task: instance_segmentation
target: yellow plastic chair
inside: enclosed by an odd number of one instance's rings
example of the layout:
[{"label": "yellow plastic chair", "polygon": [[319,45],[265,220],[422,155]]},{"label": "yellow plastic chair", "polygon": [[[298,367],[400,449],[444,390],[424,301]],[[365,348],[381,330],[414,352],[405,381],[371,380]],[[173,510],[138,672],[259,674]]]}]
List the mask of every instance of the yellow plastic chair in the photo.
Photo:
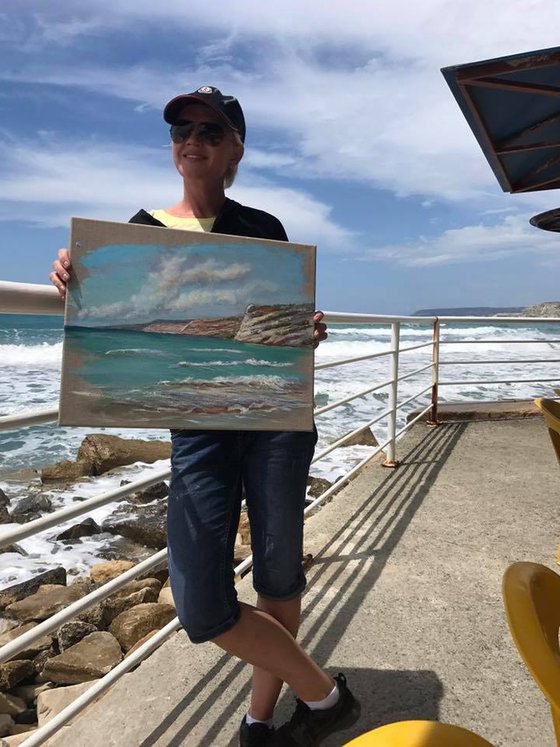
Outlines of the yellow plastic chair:
[{"label": "yellow plastic chair", "polygon": [[537,406],[543,414],[559,463],[560,463],[560,403],[550,399],[543,398],[539,398],[534,400]]},{"label": "yellow plastic chair", "polygon": [[491,743],[474,733],[458,726],[437,722],[418,720],[411,720],[392,723],[377,728],[358,737],[347,743],[344,747],[493,747]]},{"label": "yellow plastic chair", "polygon": [[560,651],[558,635],[560,626],[560,576],[544,565],[528,562],[517,562],[508,567],[503,577],[502,589],[507,619],[511,634],[519,652],[528,669],[548,701],[551,708],[552,718],[557,745],[560,745]]}]

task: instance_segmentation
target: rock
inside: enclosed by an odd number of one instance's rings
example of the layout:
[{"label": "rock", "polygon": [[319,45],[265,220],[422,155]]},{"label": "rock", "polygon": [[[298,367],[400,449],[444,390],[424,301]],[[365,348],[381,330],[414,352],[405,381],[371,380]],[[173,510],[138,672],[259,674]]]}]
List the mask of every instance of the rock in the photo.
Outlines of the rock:
[{"label": "rock", "polygon": [[8,605],[18,601],[34,593],[43,585],[48,584],[50,585],[55,584],[66,585],[67,577],[66,571],[64,567],[60,566],[37,575],[26,581],[11,586],[0,592],[0,609],[4,609]]},{"label": "rock", "polygon": [[148,633],[135,643],[125,655],[124,659],[131,655],[152,637],[160,631],[158,629],[154,629]]},{"label": "rock", "polygon": [[13,660],[8,662],[0,663],[0,691],[5,692],[13,688],[25,679],[34,674],[35,670],[33,663],[27,660]]},{"label": "rock", "polygon": [[[28,732],[33,730],[26,729],[26,733],[16,733],[12,735],[3,738],[3,739],[0,743],[0,747],[18,747],[24,743],[28,739],[30,735]],[[12,729],[13,733],[16,729],[16,724]]]},{"label": "rock", "polygon": [[[14,543],[0,548],[0,554],[5,553],[9,553],[11,552],[19,554],[25,557],[30,554],[22,548],[18,543]],[[5,523],[11,523],[12,521],[11,516],[8,522]],[[3,523],[0,517],[0,524]]]},{"label": "rock", "polygon": [[162,587],[161,581],[152,577],[148,577],[146,578],[133,580],[117,591],[113,593],[109,599],[115,599],[119,597],[127,596],[135,592],[145,589],[155,590],[158,594]]},{"label": "rock", "polygon": [[2,507],[6,507],[9,505],[10,501],[9,497],[8,497],[4,491],[0,488],[0,506]]},{"label": "rock", "polygon": [[144,603],[123,612],[114,619],[109,629],[118,641],[125,652],[129,650],[135,643],[152,630],[162,628],[176,616],[175,608],[171,605],[155,603]]},{"label": "rock", "polygon": [[521,315],[526,316],[553,317],[560,317],[560,302],[558,301],[554,302],[550,301],[548,302],[544,302],[526,308],[522,310]]},{"label": "rock", "polygon": [[37,708],[38,722],[39,728],[43,726],[90,688],[95,682],[90,681],[67,687],[61,687],[40,693],[37,700]]},{"label": "rock", "polygon": [[83,622],[93,626],[97,629],[102,629],[104,626],[104,612],[103,601],[90,607],[75,617],[75,621]]},{"label": "rock", "polygon": [[34,668],[35,674],[34,683],[41,683],[48,682],[48,678],[43,676],[43,671],[47,661],[53,656],[57,653],[51,650],[47,651],[46,650],[39,653],[32,661]]},{"label": "rock", "polygon": [[6,506],[0,504],[0,524],[5,524],[12,523],[13,519],[9,513]]},{"label": "rock", "polygon": [[2,737],[10,735],[12,726],[14,726],[15,723],[11,716],[7,714],[0,713],[0,737]]},{"label": "rock", "polygon": [[12,510],[12,517],[17,521],[19,516],[31,513],[35,513],[48,512],[52,510],[52,501],[47,496],[40,494],[27,496],[19,501]]},{"label": "rock", "polygon": [[94,475],[93,469],[91,464],[84,461],[75,461],[64,460],[51,465],[47,465],[41,469],[41,482],[44,483],[63,482],[63,483],[76,481],[82,477]]},{"label": "rock", "polygon": [[138,462],[152,463],[157,460],[170,458],[171,443],[157,440],[151,441],[136,439],[124,439],[116,436],[104,434],[91,434],[86,436],[78,450],[77,461],[82,461],[92,465],[92,475],[100,475],[117,467]]},{"label": "rock", "polygon": [[134,565],[149,557],[154,553],[152,549],[119,535],[112,535],[107,532],[105,536],[109,539],[97,549],[97,558],[109,561],[132,560]]},{"label": "rock", "polygon": [[126,537],[131,540],[156,549],[163,549],[167,543],[167,530],[166,526],[167,506],[165,502],[151,505],[138,506],[133,515],[127,515],[127,511],[118,510],[103,522],[103,530]]},{"label": "rock", "polygon": [[[13,717],[16,725],[26,725],[28,726],[37,724],[37,713],[35,708],[27,708]],[[11,733],[14,733],[13,729]]]},{"label": "rock", "polygon": [[93,565],[90,570],[90,577],[94,584],[101,585],[115,578],[123,573],[133,567],[134,563],[130,561],[122,560],[114,560]]},{"label": "rock", "polygon": [[[50,649],[52,644],[52,637],[49,635],[45,635],[33,643],[30,644],[16,655],[18,659],[29,659],[33,658],[39,653],[44,650]],[[10,630],[0,636],[0,647],[16,639],[23,634],[36,627],[37,623],[30,622]]]},{"label": "rock", "polygon": [[65,651],[80,641],[86,636],[97,631],[96,625],[79,620],[72,620],[61,625],[56,634],[59,649],[61,653]]},{"label": "rock", "polygon": [[[21,735],[26,735],[22,738],[24,742],[30,736],[29,732],[34,731],[37,726],[37,716],[35,711],[33,711],[35,718],[34,722],[24,723],[21,724],[16,722],[12,727],[10,736]],[[9,745],[16,743],[9,741]],[[23,742],[17,742],[20,744]]]},{"label": "rock", "polygon": [[357,433],[350,439],[343,444],[344,447],[359,445],[373,446],[377,446],[379,445],[377,440],[368,426]]},{"label": "rock", "polygon": [[158,603],[170,605],[175,606],[174,597],[173,599],[172,591],[170,586],[166,586],[161,589],[157,599]]},{"label": "rock", "polygon": [[250,545],[247,545],[236,543],[234,547],[234,566],[236,566],[240,563],[244,561],[252,553],[252,549]]},{"label": "rock", "polygon": [[77,524],[73,525],[57,535],[56,540],[76,539],[85,536],[91,536],[102,532],[101,528],[92,518],[88,518]]},{"label": "rock", "polygon": [[46,682],[41,684],[19,685],[12,690],[13,694],[24,701],[27,706],[35,706],[39,694],[44,691],[53,687],[53,683]]},{"label": "rock", "polygon": [[113,620],[124,611],[143,603],[158,602],[158,591],[148,587],[132,593],[127,596],[120,596],[115,599],[111,598],[105,601],[104,605],[104,626],[109,627]]},{"label": "rock", "polygon": [[48,584],[41,586],[37,592],[20,601],[10,604],[5,608],[4,613],[7,617],[25,622],[34,621],[41,621],[64,609],[73,602],[83,597],[87,592],[85,586],[75,583],[70,587]]},{"label": "rock", "polygon": [[11,716],[15,716],[23,712],[27,709],[27,705],[24,700],[16,696],[6,693],[0,692],[0,714],[7,714]]},{"label": "rock", "polygon": [[85,636],[82,640],[59,655],[50,659],[46,664],[43,673],[49,680],[59,684],[75,684],[100,678],[106,674],[122,660],[122,653],[118,642],[112,634],[107,632],[95,632]]},{"label": "rock", "polygon": [[331,487],[332,483],[327,480],[323,478],[311,477],[311,475],[308,479],[308,496],[314,499],[318,497],[324,493],[327,489]]},{"label": "rock", "polygon": [[[131,494],[125,499],[128,501],[137,504],[149,503],[158,500],[162,500],[168,496],[168,487],[165,482],[162,481],[152,486],[140,491]],[[126,484],[130,481],[125,480],[121,481],[121,486]]]},{"label": "rock", "polygon": [[249,519],[248,515],[246,511],[242,511],[240,517],[237,533],[239,537],[239,544],[251,546],[250,528]]}]

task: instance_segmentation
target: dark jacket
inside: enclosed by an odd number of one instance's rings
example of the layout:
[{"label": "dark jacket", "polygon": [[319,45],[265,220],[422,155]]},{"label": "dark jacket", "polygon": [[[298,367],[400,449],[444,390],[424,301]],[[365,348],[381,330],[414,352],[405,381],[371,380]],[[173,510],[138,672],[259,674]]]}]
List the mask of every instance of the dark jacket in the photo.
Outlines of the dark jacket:
[{"label": "dark jacket", "polygon": [[[226,198],[225,202],[216,218],[212,229],[213,233],[226,234],[247,237],[271,239],[287,241],[288,237],[280,221],[272,215],[263,211],[253,208],[244,206],[230,199]],[[164,225],[145,210],[141,210],[130,219],[130,223],[160,226]]]}]

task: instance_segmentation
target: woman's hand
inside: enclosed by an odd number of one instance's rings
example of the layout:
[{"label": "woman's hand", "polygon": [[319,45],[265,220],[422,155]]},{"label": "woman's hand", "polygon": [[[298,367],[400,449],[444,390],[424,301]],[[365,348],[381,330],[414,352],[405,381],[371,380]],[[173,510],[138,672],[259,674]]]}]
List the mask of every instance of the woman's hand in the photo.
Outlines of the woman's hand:
[{"label": "woman's hand", "polygon": [[313,318],[314,322],[314,336],[313,347],[317,348],[320,342],[324,341],[328,336],[327,329],[327,325],[322,322],[324,315],[322,311],[316,311]]},{"label": "woman's hand", "polygon": [[66,289],[67,283],[70,277],[69,273],[71,267],[71,263],[68,251],[65,247],[58,250],[58,258],[53,263],[53,272],[50,273],[49,278],[52,283],[57,287],[60,296],[64,298],[66,294]]}]

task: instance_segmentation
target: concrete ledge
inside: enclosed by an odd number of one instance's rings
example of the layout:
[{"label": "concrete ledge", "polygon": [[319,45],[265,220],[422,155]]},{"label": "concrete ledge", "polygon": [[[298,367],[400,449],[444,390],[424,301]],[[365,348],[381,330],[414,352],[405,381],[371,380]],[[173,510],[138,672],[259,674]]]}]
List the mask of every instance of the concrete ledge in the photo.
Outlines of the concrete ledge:
[{"label": "concrete ledge", "polygon": [[[533,400],[502,400],[502,401],[455,403],[443,403],[438,405],[438,421],[447,422],[453,422],[487,420],[499,420],[530,417],[541,414]],[[422,408],[418,408],[407,415],[407,423],[420,413]]]}]

